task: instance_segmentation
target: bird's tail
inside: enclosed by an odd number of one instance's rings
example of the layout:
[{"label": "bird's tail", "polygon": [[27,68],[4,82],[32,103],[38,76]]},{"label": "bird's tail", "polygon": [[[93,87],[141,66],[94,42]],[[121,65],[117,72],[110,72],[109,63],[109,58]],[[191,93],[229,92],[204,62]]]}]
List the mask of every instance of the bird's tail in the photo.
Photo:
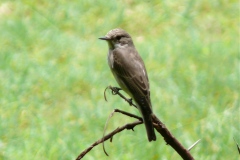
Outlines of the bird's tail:
[{"label": "bird's tail", "polygon": [[149,142],[151,141],[155,141],[156,140],[156,136],[154,130],[154,128],[152,122],[151,114],[148,115],[144,114],[143,113],[143,118],[146,129],[147,134]]},{"label": "bird's tail", "polygon": [[137,101],[138,107],[138,108],[140,111],[142,115],[143,120],[145,125],[146,130],[149,142],[154,141],[156,140],[156,136],[154,130],[154,128],[152,122],[152,116],[153,112],[152,114],[151,104],[146,101],[148,100],[144,99],[139,100],[141,101]]}]

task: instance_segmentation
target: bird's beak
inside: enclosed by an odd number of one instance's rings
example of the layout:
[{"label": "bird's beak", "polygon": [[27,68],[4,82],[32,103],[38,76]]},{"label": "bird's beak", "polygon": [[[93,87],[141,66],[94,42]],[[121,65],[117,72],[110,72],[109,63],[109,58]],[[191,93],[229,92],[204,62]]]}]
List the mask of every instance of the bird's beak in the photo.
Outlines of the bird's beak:
[{"label": "bird's beak", "polygon": [[110,38],[105,36],[104,37],[100,37],[99,39],[108,41],[109,39],[110,41]]}]

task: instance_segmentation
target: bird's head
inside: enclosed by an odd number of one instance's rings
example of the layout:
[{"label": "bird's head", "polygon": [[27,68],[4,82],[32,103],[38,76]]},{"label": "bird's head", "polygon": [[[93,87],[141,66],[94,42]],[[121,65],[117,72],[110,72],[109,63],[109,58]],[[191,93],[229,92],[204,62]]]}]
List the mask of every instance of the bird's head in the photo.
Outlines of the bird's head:
[{"label": "bird's head", "polygon": [[117,29],[110,30],[106,35],[107,36],[101,37],[98,39],[105,40],[108,42],[109,48],[110,49],[112,49],[124,47],[127,45],[133,45],[133,42],[131,37],[125,30],[117,28]]}]

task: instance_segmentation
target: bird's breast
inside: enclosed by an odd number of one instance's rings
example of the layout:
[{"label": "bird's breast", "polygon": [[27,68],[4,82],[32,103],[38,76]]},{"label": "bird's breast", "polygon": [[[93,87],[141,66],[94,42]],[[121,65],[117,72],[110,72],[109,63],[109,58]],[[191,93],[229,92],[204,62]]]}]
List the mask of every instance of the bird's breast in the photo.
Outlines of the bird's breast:
[{"label": "bird's breast", "polygon": [[115,68],[114,67],[114,62],[113,51],[111,50],[109,50],[108,57],[107,56],[108,62],[108,64],[111,69]]}]

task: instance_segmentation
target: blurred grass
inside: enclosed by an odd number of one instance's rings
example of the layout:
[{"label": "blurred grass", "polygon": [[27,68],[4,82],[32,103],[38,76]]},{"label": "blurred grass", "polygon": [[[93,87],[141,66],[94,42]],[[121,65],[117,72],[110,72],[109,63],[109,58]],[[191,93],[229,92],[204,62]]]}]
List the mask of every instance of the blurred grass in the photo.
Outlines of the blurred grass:
[{"label": "blurred grass", "polygon": [[[202,160],[237,159],[238,155],[233,136],[240,144],[239,74],[239,2],[232,0],[228,1],[222,0],[176,1],[136,1],[132,0],[118,1],[70,1],[61,0],[50,2],[45,0],[39,1],[20,0],[10,1],[4,1],[0,2],[0,96],[0,160],[17,159],[73,159],[89,145],[102,136],[104,124],[111,111],[115,108],[121,109],[138,114],[136,110],[130,107],[117,97],[113,97],[108,92],[108,103],[103,100],[103,91],[107,85],[117,85],[108,68],[106,60],[107,50],[107,44],[96,39],[104,35],[111,29],[120,27],[128,31],[132,36],[136,46],[146,64],[150,80],[152,101],[155,112],[186,148],[201,138],[202,140],[191,152],[194,157]],[[148,144],[144,127],[139,125],[134,132],[125,131],[114,137],[113,143],[105,142],[106,147],[111,159],[181,159],[158,135],[158,142]],[[133,120],[116,114],[108,126],[108,131]],[[106,159],[101,146],[94,148],[84,159]]]}]

